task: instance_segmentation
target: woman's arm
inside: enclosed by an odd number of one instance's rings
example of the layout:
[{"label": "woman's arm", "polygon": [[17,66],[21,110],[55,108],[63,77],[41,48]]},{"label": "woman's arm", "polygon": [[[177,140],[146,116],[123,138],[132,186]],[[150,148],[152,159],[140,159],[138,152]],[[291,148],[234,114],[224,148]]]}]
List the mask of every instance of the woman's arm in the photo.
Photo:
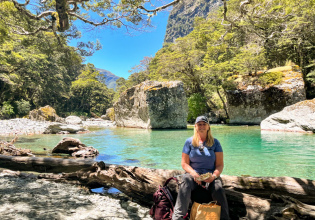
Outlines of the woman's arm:
[{"label": "woman's arm", "polygon": [[199,184],[201,184],[201,182],[196,180],[196,178],[200,177],[199,176],[199,174],[190,166],[190,162],[189,155],[185,153],[182,153],[182,157],[181,164],[183,169],[188,173],[193,176],[195,181]]},{"label": "woman's arm", "polygon": [[[216,168],[213,173],[213,175],[217,176],[218,177],[219,177],[223,170],[224,166],[223,156],[223,152],[215,152],[216,158],[215,164]],[[213,176],[204,181],[206,182],[210,182],[210,183],[215,180],[215,177]]]}]

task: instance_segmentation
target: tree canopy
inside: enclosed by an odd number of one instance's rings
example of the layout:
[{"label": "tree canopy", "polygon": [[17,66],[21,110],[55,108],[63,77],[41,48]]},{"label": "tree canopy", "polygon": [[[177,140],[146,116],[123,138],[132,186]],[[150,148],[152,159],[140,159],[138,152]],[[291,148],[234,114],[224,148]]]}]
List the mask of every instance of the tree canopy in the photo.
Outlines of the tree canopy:
[{"label": "tree canopy", "polygon": [[26,0],[23,2],[16,0],[1,0],[3,1],[12,3],[19,14],[26,16],[30,23],[30,27],[21,26],[15,23],[13,18],[7,19],[1,15],[1,19],[5,20],[7,24],[11,24],[13,32],[20,34],[34,34],[43,31],[55,31],[63,32],[69,30],[73,24],[74,21],[79,20],[87,24],[94,26],[111,26],[120,27],[122,26],[134,28],[141,25],[146,26],[150,24],[150,17],[154,16],[156,13],[179,2],[179,0],[174,0],[162,5],[162,1],[140,0],[106,0],[102,1],[92,0]]}]

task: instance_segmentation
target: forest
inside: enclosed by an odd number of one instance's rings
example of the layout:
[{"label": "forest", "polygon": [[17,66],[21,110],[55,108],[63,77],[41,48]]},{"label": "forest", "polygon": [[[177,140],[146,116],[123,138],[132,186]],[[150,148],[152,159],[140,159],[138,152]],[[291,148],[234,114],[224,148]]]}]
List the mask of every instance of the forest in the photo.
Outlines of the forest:
[{"label": "forest", "polygon": [[[235,0],[223,1],[223,6],[216,11],[210,13],[206,19],[196,17],[193,31],[185,37],[179,38],[172,43],[167,43],[152,57],[144,57],[140,63],[132,68],[128,79],[121,78],[117,80],[117,91],[107,88],[102,77],[92,64],[84,64],[85,57],[93,54],[95,50],[102,49],[98,42],[81,42],[75,48],[68,45],[71,39],[80,38],[80,32],[74,21],[78,20],[95,26],[104,25],[120,27],[129,26],[145,28],[150,25],[145,17],[162,9],[147,10],[143,7],[144,1],[120,1],[120,7],[110,5],[113,1],[102,4],[97,2],[77,1],[68,11],[69,18],[62,17],[62,11],[51,12],[50,8],[65,1],[41,1],[37,9],[27,9],[28,1],[21,3],[14,0],[1,0],[0,8],[0,118],[24,117],[32,109],[50,105],[55,108],[60,116],[75,115],[102,115],[118,99],[121,92],[145,80],[180,80],[184,82],[189,108],[188,122],[198,115],[211,111],[219,111],[223,118],[227,117],[225,91],[235,89],[234,79],[241,75],[258,76],[260,83],[265,86],[279,83],[279,75],[265,73],[267,69],[288,65],[296,65],[301,69],[306,85],[307,99],[315,98],[315,35],[315,9],[315,0],[298,1],[294,0],[251,0],[245,1]],[[89,10],[104,16],[100,23],[91,23],[84,17]],[[169,7],[178,1],[173,1],[162,7]],[[113,10],[105,15],[104,10]]]}]

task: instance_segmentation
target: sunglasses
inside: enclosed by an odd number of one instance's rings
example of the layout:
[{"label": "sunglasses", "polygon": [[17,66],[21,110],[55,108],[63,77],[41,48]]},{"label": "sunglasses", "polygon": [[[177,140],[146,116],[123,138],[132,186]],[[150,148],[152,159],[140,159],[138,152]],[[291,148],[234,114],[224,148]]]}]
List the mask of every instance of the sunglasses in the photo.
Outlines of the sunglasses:
[{"label": "sunglasses", "polygon": [[199,151],[202,152],[204,151],[204,146],[201,142],[199,146]]}]

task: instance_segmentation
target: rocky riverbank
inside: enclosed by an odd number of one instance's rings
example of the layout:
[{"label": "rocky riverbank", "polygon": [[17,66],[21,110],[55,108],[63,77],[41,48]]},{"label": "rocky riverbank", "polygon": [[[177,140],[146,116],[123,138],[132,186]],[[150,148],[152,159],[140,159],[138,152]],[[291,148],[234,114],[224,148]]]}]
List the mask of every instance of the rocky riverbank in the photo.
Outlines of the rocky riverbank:
[{"label": "rocky riverbank", "polygon": [[5,220],[17,219],[22,220],[31,219],[35,220],[50,219],[60,219],[64,220],[71,219],[82,219],[86,220],[93,219],[111,220],[112,219],[123,220],[127,219],[138,220],[142,219],[147,220],[151,219],[149,215],[149,209],[141,206],[133,202],[124,195],[120,193],[111,195],[91,193],[88,189],[73,185],[61,183],[57,183],[39,179],[35,176],[22,176],[10,171],[0,171],[0,199],[1,203],[0,214],[0,219]]},{"label": "rocky riverbank", "polygon": [[[28,119],[22,118],[18,118],[16,119],[4,120],[0,120],[0,136],[12,136],[16,134],[19,135],[43,134],[48,127],[52,124],[52,122],[44,121],[36,121]],[[84,121],[82,121],[82,124],[84,128],[93,127],[109,127],[114,126],[116,125],[112,122],[108,120],[98,119],[88,119]]]}]

